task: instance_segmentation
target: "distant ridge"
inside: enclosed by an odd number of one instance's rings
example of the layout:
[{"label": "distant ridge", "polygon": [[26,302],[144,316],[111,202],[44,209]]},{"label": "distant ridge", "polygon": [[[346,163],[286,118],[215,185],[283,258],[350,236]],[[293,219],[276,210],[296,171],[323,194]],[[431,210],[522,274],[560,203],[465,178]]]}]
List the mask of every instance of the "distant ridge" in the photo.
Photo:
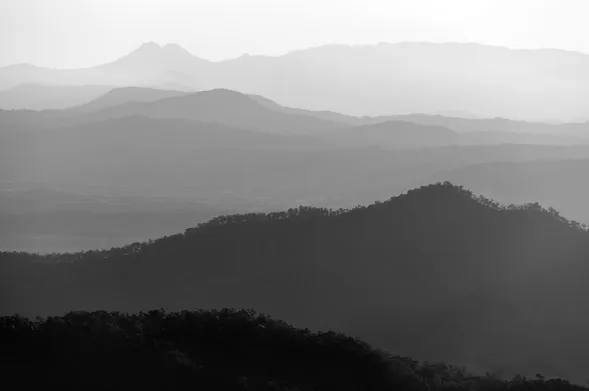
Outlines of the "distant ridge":
[{"label": "distant ridge", "polygon": [[154,118],[172,118],[210,122],[217,122],[228,126],[279,134],[302,134],[337,128],[339,126],[332,122],[312,117],[285,113],[269,109],[263,106],[245,94],[225,89],[215,89],[207,91],[185,94],[148,102],[133,102],[117,106],[108,107],[92,114],[98,119],[116,118],[132,115],[139,115]]},{"label": "distant ridge", "polygon": [[200,90],[223,88],[266,97],[289,107],[320,111],[328,111],[360,116],[377,116],[404,113],[444,113],[457,110],[487,118],[499,117],[525,119],[529,121],[566,121],[586,117],[589,109],[589,97],[589,55],[559,50],[519,50],[468,43],[407,43],[368,45],[329,45],[290,52],[281,56],[243,56],[229,60],[214,62],[198,58],[176,44],[162,46],[148,42],[126,56],[98,67],[72,70],[57,70],[28,66],[13,66],[0,68],[0,90],[24,83],[45,83],[57,85],[103,84],[114,86],[177,84]]},{"label": "distant ridge", "polygon": [[90,102],[84,105],[76,107],[73,111],[80,112],[89,112],[102,110],[110,107],[122,105],[134,102],[153,102],[162,99],[186,95],[187,92],[171,90],[158,89],[142,87],[119,87],[111,90],[105,94]]},{"label": "distant ridge", "polygon": [[17,110],[21,109],[36,110],[65,109],[89,102],[110,90],[112,87],[105,85],[49,85],[30,83],[24,83],[7,90],[0,91],[0,108],[5,109]]}]

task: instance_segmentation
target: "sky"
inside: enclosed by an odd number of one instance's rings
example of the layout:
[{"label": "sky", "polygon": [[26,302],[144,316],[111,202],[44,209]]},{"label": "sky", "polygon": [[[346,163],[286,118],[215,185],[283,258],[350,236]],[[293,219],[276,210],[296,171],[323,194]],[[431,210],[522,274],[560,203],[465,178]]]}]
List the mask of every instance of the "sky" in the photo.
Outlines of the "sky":
[{"label": "sky", "polygon": [[216,61],[248,54],[280,55],[290,51],[334,43],[354,45],[414,41],[441,42],[472,42],[523,49],[554,48],[589,53],[589,0],[302,0],[0,0],[0,66],[18,63],[27,63],[54,68],[75,68],[92,66],[112,61],[139,47],[142,43],[152,41],[160,44],[177,43],[198,57]]}]

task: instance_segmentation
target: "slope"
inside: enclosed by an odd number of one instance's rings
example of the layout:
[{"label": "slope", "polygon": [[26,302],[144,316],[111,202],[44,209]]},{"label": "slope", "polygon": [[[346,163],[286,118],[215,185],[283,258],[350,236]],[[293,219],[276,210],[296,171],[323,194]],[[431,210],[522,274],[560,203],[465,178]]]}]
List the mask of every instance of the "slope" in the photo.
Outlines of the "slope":
[{"label": "slope", "polygon": [[286,106],[311,110],[330,111],[361,116],[367,115],[376,116],[398,113],[472,112],[487,118],[497,117],[543,121],[550,119],[566,121],[587,116],[589,83],[589,58],[586,54],[557,50],[519,50],[475,44],[404,42],[406,43],[349,46],[343,45],[329,45],[291,52],[281,56],[242,56],[232,60],[212,62],[195,57],[177,45],[160,46],[153,43],[145,44],[120,60],[92,68],[69,70],[55,70],[26,65],[16,65],[0,68],[0,88],[9,88],[22,83],[38,83],[63,85],[102,84],[117,86],[141,85],[148,86],[161,85],[169,82],[203,90],[223,88],[264,96]]},{"label": "slope", "polygon": [[217,90],[205,91],[178,97],[169,98],[149,103],[132,103],[103,110],[96,112],[92,118],[99,119],[115,118],[133,115],[140,115],[152,118],[177,118],[210,122],[218,122],[225,125],[238,128],[244,128],[272,133],[285,134],[299,134],[335,128],[339,126],[332,122],[311,117],[282,113],[264,107],[248,96],[234,91],[218,89]]},{"label": "slope", "polygon": [[17,312],[32,316],[83,308],[130,311],[160,307],[172,310],[186,308],[256,308],[303,327],[318,328],[331,327],[366,339],[369,343],[428,360],[444,359],[452,363],[464,363],[476,369],[509,371],[518,368],[525,374],[561,375],[582,381],[587,364],[585,331],[589,318],[584,312],[589,234],[554,214],[535,207],[500,209],[487,199],[475,199],[471,193],[445,183],[413,190],[386,202],[347,211],[332,211],[302,207],[280,213],[222,216],[182,234],[102,252],[89,252],[40,257],[24,253],[3,253],[1,258],[2,314]]},{"label": "slope", "polygon": [[358,146],[379,146],[383,148],[394,150],[429,148],[456,145],[475,145],[484,143],[469,135],[462,135],[442,126],[427,125],[423,125],[402,121],[388,121],[374,124],[358,126],[340,130],[333,134],[334,141],[346,142]]},{"label": "slope", "polygon": [[552,207],[556,209],[568,218],[574,218],[584,223],[589,223],[589,207],[586,201],[586,195],[589,191],[589,159],[550,159],[516,163],[508,162],[498,162],[473,165],[438,173],[427,179],[431,181],[443,181],[447,180],[464,186],[475,191],[489,196],[503,203],[510,204],[518,204],[537,201],[546,207]]},{"label": "slope", "polygon": [[113,89],[102,95],[92,101],[74,108],[72,111],[79,112],[90,112],[102,110],[114,106],[122,105],[133,102],[153,102],[162,99],[173,97],[186,95],[187,93],[182,91],[158,89],[141,87],[122,87]]}]

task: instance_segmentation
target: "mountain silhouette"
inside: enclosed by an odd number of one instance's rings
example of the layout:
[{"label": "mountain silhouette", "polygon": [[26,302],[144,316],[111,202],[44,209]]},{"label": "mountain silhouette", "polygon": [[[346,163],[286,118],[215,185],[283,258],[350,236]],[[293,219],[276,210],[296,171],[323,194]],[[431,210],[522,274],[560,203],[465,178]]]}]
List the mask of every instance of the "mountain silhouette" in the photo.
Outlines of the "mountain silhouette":
[{"label": "mountain silhouette", "polygon": [[113,89],[88,103],[75,108],[75,111],[80,112],[90,112],[102,110],[110,107],[122,105],[134,102],[151,102],[167,98],[186,95],[186,92],[175,90],[169,90],[140,87],[122,87]]},{"label": "mountain silhouette", "polygon": [[[286,107],[259,95],[247,95],[234,91],[221,89],[196,92],[173,90],[165,90],[143,87],[127,87],[115,89],[93,102],[67,110],[49,110],[33,112],[29,110],[9,111],[0,111],[0,123],[6,126],[26,126],[56,128],[112,118],[138,115],[159,118],[174,118],[217,122],[233,127],[276,133],[302,133],[326,136],[336,144],[352,146],[375,145],[391,149],[427,147],[446,145],[522,144],[547,145],[587,145],[589,141],[589,128],[586,123],[546,123],[517,121],[499,118],[489,119],[469,119],[418,114],[374,117],[355,117],[328,111],[313,111]],[[385,123],[413,123],[423,127],[414,126],[411,131],[405,124],[405,136],[401,136],[397,125],[397,139],[390,139],[395,132],[375,131],[379,127],[386,127]],[[367,126],[372,132],[354,131],[353,126]],[[432,127],[445,128],[445,130],[431,133]],[[390,142],[380,143],[386,134]],[[446,140],[436,139],[445,133]],[[351,137],[362,133],[364,138]],[[459,134],[449,135],[450,130]]]},{"label": "mountain silhouette", "polygon": [[108,72],[110,71],[124,73],[141,71],[153,73],[174,70],[180,70],[201,67],[210,63],[207,61],[194,56],[177,44],[170,44],[161,46],[153,42],[149,42],[143,44],[137,49],[125,56],[113,62],[97,67],[103,71]]},{"label": "mountain silhouette", "polygon": [[503,118],[481,119],[468,119],[451,117],[424,115],[403,115],[390,117],[365,119],[369,121],[382,121],[390,118],[412,122],[424,125],[433,125],[444,126],[457,132],[462,133],[481,133],[488,132],[495,133],[496,136],[503,134],[508,138],[509,134],[522,137],[529,136],[554,136],[574,138],[589,138],[589,125],[585,123],[572,122],[570,123],[545,123],[539,122],[517,121]]},{"label": "mountain silhouette", "polygon": [[231,60],[211,62],[192,55],[177,45],[160,46],[153,43],[146,44],[123,58],[97,67],[74,70],[53,70],[23,64],[0,68],[0,88],[9,88],[22,83],[39,83],[64,85],[101,84],[117,86],[164,84],[166,80],[202,90],[223,88],[264,96],[286,106],[310,110],[331,111],[360,116],[376,116],[406,113],[427,113],[468,112],[489,118],[499,117],[540,121],[557,119],[563,121],[586,117],[589,107],[581,102],[589,102],[589,57],[581,53],[557,50],[518,50],[475,44],[407,42],[403,43],[353,46],[330,45],[291,52],[281,56],[243,56]]},{"label": "mountain silhouette", "polygon": [[302,207],[274,213],[221,216],[181,234],[109,250],[42,256],[24,253],[2,253],[0,260],[2,289],[1,314],[19,313],[26,316],[57,314],[78,308],[133,311],[155,308],[257,308],[305,328],[336,328],[383,348],[422,359],[462,363],[481,370],[520,371],[524,374],[540,373],[582,380],[587,366],[585,330],[589,322],[580,298],[585,297],[589,236],[580,226],[534,204],[507,208],[447,183],[419,188],[385,202],[339,211]]},{"label": "mountain silhouette", "polygon": [[[263,96],[252,94],[247,95],[263,106],[273,110],[289,114],[304,115],[319,118],[325,120],[348,125],[360,125],[365,124],[363,120],[357,117],[351,116],[329,111],[316,111],[287,107],[281,105]],[[386,119],[384,119],[378,122],[386,122]]]},{"label": "mountain silhouette", "polygon": [[310,117],[283,113],[264,107],[248,96],[234,91],[218,89],[164,99],[153,102],[135,102],[105,109],[94,113],[91,118],[103,119],[112,118],[118,118],[133,115],[139,115],[154,118],[171,118],[202,121],[207,122],[217,122],[221,124],[237,128],[242,128],[280,134],[288,134],[307,133],[337,128],[337,124],[328,121]]},{"label": "mountain silhouette", "polygon": [[589,186],[585,179],[589,170],[589,159],[545,159],[525,162],[496,162],[472,165],[438,173],[428,179],[432,181],[447,180],[467,187],[479,193],[485,194],[505,204],[519,204],[538,201],[546,208],[552,207],[562,213],[565,217],[578,220],[584,223],[589,223],[589,207],[584,196],[589,190]]},{"label": "mountain silhouette", "polygon": [[478,144],[475,138],[461,135],[447,128],[441,126],[421,125],[409,122],[401,121],[387,121],[380,123],[355,127],[338,131],[338,135],[349,141],[353,141],[354,145],[378,145],[384,148],[397,149],[437,147],[444,146],[457,145]]},{"label": "mountain silhouette", "polygon": [[[74,111],[0,111],[0,181],[24,181],[74,187],[83,192],[98,186],[106,195],[125,194],[176,197],[202,197],[232,204],[265,205],[282,208],[301,203],[337,207],[368,203],[427,183],[434,173],[474,164],[507,161],[517,162],[545,158],[589,158],[589,148],[585,146],[544,146],[522,145],[468,146],[452,145],[438,148],[416,149],[416,145],[403,145],[397,133],[403,127],[434,141],[435,133],[449,134],[453,145],[456,135],[444,128],[426,127],[422,132],[418,125],[396,122],[385,123],[372,139],[362,134],[363,127],[345,127],[329,122],[330,129],[317,129],[327,122],[306,116],[281,113],[262,107],[246,95],[224,91],[211,91],[148,102],[135,102],[88,113],[78,113]],[[289,134],[268,134],[279,130]]]}]

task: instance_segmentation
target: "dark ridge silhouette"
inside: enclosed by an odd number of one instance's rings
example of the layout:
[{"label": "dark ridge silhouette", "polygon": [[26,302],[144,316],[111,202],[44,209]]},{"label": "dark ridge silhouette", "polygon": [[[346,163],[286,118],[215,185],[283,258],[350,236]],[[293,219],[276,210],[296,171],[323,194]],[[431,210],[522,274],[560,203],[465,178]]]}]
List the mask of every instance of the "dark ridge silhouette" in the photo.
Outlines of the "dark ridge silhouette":
[{"label": "dark ridge silhouette", "polygon": [[392,354],[373,348],[362,341],[334,331],[317,332],[295,327],[253,310],[222,309],[210,311],[184,311],[173,313],[157,310],[136,314],[100,311],[78,311],[34,321],[18,316],[0,318],[0,342],[6,355],[3,364],[5,379],[26,389],[45,387],[82,388],[87,390],[118,389],[140,389],[151,390],[191,388],[214,390],[271,390],[276,391],[309,390],[327,391],[394,390],[418,391],[435,390],[494,390],[580,391],[588,388],[573,385],[565,379],[546,379],[538,374],[532,379],[517,375],[508,381],[502,380],[499,374],[474,375],[462,367],[438,363],[419,362],[410,358]]},{"label": "dark ridge silhouette", "polygon": [[75,112],[90,112],[102,110],[113,106],[117,106],[133,102],[151,102],[167,98],[186,95],[187,92],[175,90],[169,90],[139,87],[125,87],[121,88],[116,88],[111,90],[92,101],[75,108]]},{"label": "dark ridge silhouette", "polygon": [[47,255],[7,252],[0,255],[0,313],[31,316],[55,314],[77,309],[135,311],[161,307],[172,311],[187,308],[257,308],[300,326],[315,329],[333,328],[361,338],[372,344],[426,360],[470,365],[474,370],[501,371],[507,375],[543,373],[548,376],[565,376],[576,382],[584,382],[588,363],[586,330],[589,324],[582,300],[588,292],[585,277],[588,271],[589,235],[583,225],[563,219],[556,211],[543,209],[537,204],[505,207],[446,182],[417,189],[386,201],[345,211],[303,207],[282,212],[221,216],[180,234],[109,250]]},{"label": "dark ridge silhouette", "polygon": [[447,180],[462,185],[479,193],[487,195],[503,203],[510,204],[516,204],[537,201],[546,207],[552,207],[556,209],[568,218],[574,218],[584,223],[589,223],[589,207],[585,195],[589,193],[589,183],[586,179],[589,172],[589,159],[545,159],[527,162],[496,162],[472,165],[438,173],[429,178],[430,181],[436,181]]}]

